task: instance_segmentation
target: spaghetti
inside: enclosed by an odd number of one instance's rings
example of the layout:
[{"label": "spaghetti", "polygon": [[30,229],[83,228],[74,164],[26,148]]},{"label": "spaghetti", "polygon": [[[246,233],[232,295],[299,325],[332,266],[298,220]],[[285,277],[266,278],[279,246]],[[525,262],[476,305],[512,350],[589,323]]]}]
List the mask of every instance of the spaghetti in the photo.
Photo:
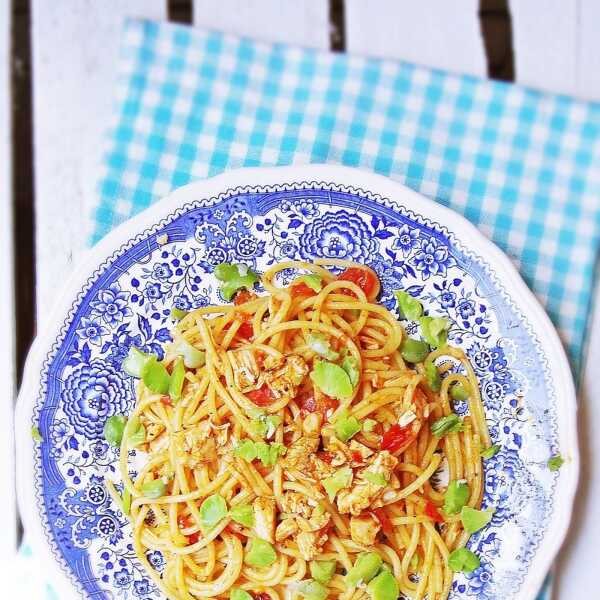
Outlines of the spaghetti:
[{"label": "spaghetti", "polygon": [[[135,552],[158,588],[171,600],[217,597],[276,599],[287,597],[392,600],[401,595],[411,599],[446,600],[455,571],[476,569],[479,559],[464,548],[471,532],[487,524],[490,514],[480,511],[483,491],[481,451],[491,447],[475,374],[462,350],[447,346],[444,320],[423,316],[420,302],[400,292],[398,299],[405,312],[420,322],[425,340],[410,339],[393,313],[376,301],[380,284],[371,269],[341,260],[279,263],[262,275],[263,296],[250,291],[257,277],[243,266],[221,265],[222,288],[234,303],[201,308],[180,315],[162,361],[134,350],[125,369],[140,377],[136,406],[118,431],[123,497],[109,484],[131,520]],[[130,478],[129,449],[141,449],[144,462],[134,480]],[[278,274],[293,269],[304,274],[285,287],[277,286]],[[451,410],[453,399],[467,400],[470,414],[462,419]],[[159,550],[166,561],[161,574],[150,565],[147,554]],[[344,271],[337,276],[324,265]]]}]

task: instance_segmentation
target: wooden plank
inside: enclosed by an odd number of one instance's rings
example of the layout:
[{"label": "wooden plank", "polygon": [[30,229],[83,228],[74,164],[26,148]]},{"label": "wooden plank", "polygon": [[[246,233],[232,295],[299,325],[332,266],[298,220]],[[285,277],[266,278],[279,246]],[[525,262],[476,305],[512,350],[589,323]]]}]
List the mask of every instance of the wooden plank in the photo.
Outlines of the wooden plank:
[{"label": "wooden plank", "polygon": [[165,19],[167,3],[163,0],[120,0],[52,2],[33,0],[32,29],[34,89],[36,221],[38,325],[43,327],[55,295],[60,289],[60,283],[67,275],[77,255],[86,245],[88,232],[84,226],[97,180],[96,170],[101,158],[105,130],[108,123],[113,99],[115,71],[123,19],[128,16]]},{"label": "wooden plank", "polygon": [[578,11],[577,0],[510,0],[513,30],[513,42],[515,61],[516,81],[522,84],[549,91],[575,94],[577,89],[577,31]]},{"label": "wooden plank", "polygon": [[0,338],[0,364],[2,364],[2,376],[0,380],[0,480],[3,484],[0,498],[0,561],[3,565],[15,551],[17,527],[16,505],[14,489],[13,418],[13,404],[16,391],[16,364],[14,295],[13,252],[12,179],[11,132],[11,98],[10,94],[11,84],[11,0],[0,0],[0,91],[0,172],[0,254],[0,321],[3,325],[3,334]]},{"label": "wooden plank", "polygon": [[600,496],[600,403],[598,395],[598,366],[600,362],[600,286],[597,286],[594,299],[595,310],[591,324],[591,332],[586,363],[579,400],[579,412],[578,416],[581,470],[578,491],[575,502],[573,517],[568,536],[559,556],[557,563],[554,600],[569,600],[589,597],[589,590],[597,589],[598,575],[595,569],[582,569],[580,565],[589,565],[595,560],[600,536],[600,521],[598,517],[597,500]]},{"label": "wooden plank", "polygon": [[517,82],[544,90],[572,95],[591,100],[600,100],[600,37],[597,32],[600,19],[600,3],[596,0],[510,0],[513,28],[513,41]]},{"label": "wooden plank", "polygon": [[194,0],[193,21],[194,25],[206,28],[219,30],[272,42],[283,42],[328,50],[330,37],[328,8],[328,1],[301,0]]},{"label": "wooden plank", "polygon": [[577,94],[581,97],[600,101],[600,37],[599,33],[600,19],[600,2],[596,0],[579,0],[579,14],[578,18],[579,28],[577,37],[578,49]]},{"label": "wooden plank", "polygon": [[422,0],[418,2],[400,2],[396,0],[346,0],[345,6],[346,26],[346,48],[348,52],[399,59],[457,72],[485,76],[487,71],[485,54],[478,16],[478,0],[460,0],[452,2],[441,0]]}]

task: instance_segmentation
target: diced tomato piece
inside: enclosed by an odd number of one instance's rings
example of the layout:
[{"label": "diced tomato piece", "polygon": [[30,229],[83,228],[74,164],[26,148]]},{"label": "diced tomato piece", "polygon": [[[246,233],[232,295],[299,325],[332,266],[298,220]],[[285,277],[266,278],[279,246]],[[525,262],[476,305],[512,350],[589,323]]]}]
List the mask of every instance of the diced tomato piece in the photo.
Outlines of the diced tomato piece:
[{"label": "diced tomato piece", "polygon": [[267,406],[273,403],[274,398],[270,389],[265,383],[261,388],[251,391],[246,394],[251,401],[258,406]]},{"label": "diced tomato piece", "polygon": [[415,390],[413,397],[415,414],[415,418],[411,422],[404,426],[397,424],[392,425],[383,435],[381,445],[381,449],[390,451],[392,453],[402,452],[415,442],[423,423],[423,413],[425,404],[427,400],[426,396],[419,386]]},{"label": "diced tomato piece", "polygon": [[234,297],[233,302],[235,306],[239,306],[248,302],[256,298],[256,294],[245,289],[241,289],[236,293]]},{"label": "diced tomato piece", "polygon": [[393,424],[383,435],[381,446],[381,450],[386,450],[393,453],[400,449],[410,438],[412,430],[409,425],[403,427],[397,424]]},{"label": "diced tomato piece", "polygon": [[249,340],[254,334],[253,325],[248,321],[244,321],[237,331],[236,335],[244,339]]},{"label": "diced tomato piece", "polygon": [[[246,315],[243,315],[244,319],[242,323],[236,332],[236,336],[238,336],[244,339],[250,339],[254,334],[253,327],[251,323],[246,317]],[[230,329],[232,325],[233,321],[226,324],[222,329],[226,331]]]},{"label": "diced tomato piece", "polygon": [[[371,269],[364,268],[350,267],[343,272],[336,278],[339,280],[349,281],[357,285],[365,294],[369,300],[373,300],[379,292],[380,288],[380,283],[378,277]],[[350,295],[355,295],[349,290],[343,290],[343,293]]]},{"label": "diced tomato piece", "polygon": [[317,403],[315,398],[312,393],[303,393],[296,397],[296,401],[301,410],[307,413],[313,413],[317,412]]},{"label": "diced tomato piece", "polygon": [[265,592],[261,592],[259,593],[252,593],[251,595],[253,596],[254,600],[271,600],[271,598],[269,594]]},{"label": "diced tomato piece", "polygon": [[191,523],[188,516],[179,515],[177,522],[180,529],[184,529],[190,527]]},{"label": "diced tomato piece", "polygon": [[195,532],[188,536],[187,537],[189,544],[194,544],[198,542],[200,537],[200,533],[199,532]]},{"label": "diced tomato piece", "polygon": [[171,406],[173,406],[171,398],[169,396],[163,395],[162,397],[161,395],[160,402],[165,406],[173,407]]},{"label": "diced tomato piece", "polygon": [[318,457],[319,458],[328,464],[332,464],[331,463],[334,457],[334,453],[327,451],[320,451],[316,453]]},{"label": "diced tomato piece", "polygon": [[339,402],[335,399],[325,395],[320,395],[318,400],[312,393],[305,392],[296,397],[296,401],[301,410],[305,413],[310,413],[321,412],[326,419],[326,414],[330,409],[334,410],[339,406]]},{"label": "diced tomato piece", "polygon": [[424,514],[433,520],[438,523],[445,523],[444,519],[437,509],[434,504],[427,500],[425,508]]},{"label": "diced tomato piece", "polygon": [[381,525],[382,530],[385,534],[389,534],[393,532],[393,527],[392,523],[387,514],[386,509],[382,507],[380,508],[376,508],[372,510],[373,513],[378,520]]},{"label": "diced tomato piece", "polygon": [[232,523],[229,523],[225,528],[224,532],[225,531],[237,537],[240,541],[244,541],[245,537],[236,527],[238,526]]},{"label": "diced tomato piece", "polygon": [[316,295],[316,292],[311,288],[304,282],[300,282],[298,283],[292,284],[291,289],[291,294],[293,298],[302,297],[308,297]]},{"label": "diced tomato piece", "polygon": [[363,458],[360,452],[356,451],[353,451],[351,454],[353,461],[358,462],[363,462]]}]

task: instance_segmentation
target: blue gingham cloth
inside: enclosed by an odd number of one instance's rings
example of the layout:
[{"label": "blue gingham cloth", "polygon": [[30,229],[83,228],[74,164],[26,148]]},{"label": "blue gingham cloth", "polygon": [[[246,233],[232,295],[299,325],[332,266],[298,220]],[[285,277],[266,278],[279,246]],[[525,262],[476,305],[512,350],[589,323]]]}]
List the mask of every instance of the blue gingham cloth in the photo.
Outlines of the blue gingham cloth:
[{"label": "blue gingham cloth", "polygon": [[[133,20],[126,23],[119,67],[117,105],[110,131],[93,224],[93,242],[176,187],[234,167],[318,163],[338,163],[370,169],[393,178],[465,215],[514,260],[524,277],[549,312],[568,349],[575,371],[579,371],[592,293],[594,265],[600,230],[600,105],[389,60],[370,59],[264,43],[180,26]],[[548,583],[539,598],[548,598]]]},{"label": "blue gingham cloth", "polygon": [[590,308],[595,257],[600,233],[600,105],[389,60],[371,59],[260,42],[176,25],[134,20],[126,22],[118,78],[118,99],[103,168],[94,225],[93,242],[173,189],[190,181],[241,166],[335,163],[366,168],[391,177],[465,215],[512,258],[558,328],[578,373]]}]

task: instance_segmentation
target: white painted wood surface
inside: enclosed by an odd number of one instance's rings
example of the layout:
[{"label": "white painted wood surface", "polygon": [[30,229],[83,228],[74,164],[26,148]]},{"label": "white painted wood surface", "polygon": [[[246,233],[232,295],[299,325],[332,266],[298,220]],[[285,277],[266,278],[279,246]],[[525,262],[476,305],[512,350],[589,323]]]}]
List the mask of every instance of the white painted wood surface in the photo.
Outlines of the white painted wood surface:
[{"label": "white painted wood surface", "polygon": [[538,88],[567,93],[575,90],[577,81],[577,23],[578,1],[550,0],[510,0],[510,7],[513,19],[512,23],[513,33],[516,78],[522,83]]},{"label": "white painted wood surface", "polygon": [[457,0],[450,2],[443,0],[422,0],[415,2],[392,0],[345,0],[346,42],[347,52],[400,59],[428,66],[485,77],[487,70],[485,52],[478,17],[478,0]]},{"label": "white painted wood surface", "polygon": [[0,563],[5,564],[8,557],[15,552],[16,545],[16,507],[14,490],[13,411],[15,392],[15,350],[13,264],[12,200],[11,171],[11,129],[10,125],[11,99],[7,92],[10,88],[10,0],[0,0],[0,322],[2,326],[2,336],[0,336],[0,363],[2,367],[2,373],[0,377],[0,479],[3,491],[0,495]]},{"label": "white painted wood surface", "polygon": [[85,226],[89,210],[89,202],[97,182],[97,166],[101,158],[106,125],[108,121],[114,96],[114,82],[122,22],[126,16],[166,19],[166,4],[164,0],[103,0],[97,3],[78,0],[58,1],[34,0],[32,4],[33,90],[35,163],[37,292],[38,305],[37,316],[38,327],[43,327],[50,307],[59,288],[57,284],[67,276],[78,253],[85,247],[88,231]]},{"label": "white painted wood surface", "polygon": [[327,1],[316,0],[198,0],[194,1],[193,20],[194,25],[206,28],[214,29],[271,42],[282,42],[323,49],[329,49],[329,21]]},{"label": "white painted wood surface", "polygon": [[540,89],[573,95],[588,99],[600,100],[600,2],[595,0],[510,0],[512,20],[516,81]]},{"label": "white painted wood surface", "polygon": [[600,398],[598,394],[598,365],[600,365],[600,286],[596,285],[594,300],[595,309],[592,322],[589,346],[587,350],[586,365],[579,397],[579,412],[578,416],[581,470],[578,494],[576,498],[572,521],[567,539],[558,557],[554,593],[554,600],[575,600],[598,597],[598,569],[593,566],[598,564],[598,546],[600,538],[600,522],[598,504],[600,497]]},{"label": "white painted wood surface", "polygon": [[[104,0],[98,3],[81,0],[33,0],[33,31],[34,97],[38,297],[38,325],[43,327],[45,317],[62,280],[85,243],[85,223],[103,143],[103,134],[111,108],[115,62],[121,21],[125,15],[164,19],[167,13],[165,0]],[[402,2],[398,0],[346,0],[346,39],[348,52],[398,58],[465,73],[485,75],[485,57],[477,18],[478,0]],[[596,0],[511,0],[518,81],[544,89],[567,92],[590,98],[600,98],[600,2]],[[195,0],[194,24],[273,41],[282,41],[321,48],[329,47],[328,5],[322,0]],[[600,496],[600,401],[593,395],[596,386],[593,367],[586,370],[581,421],[587,428],[582,444],[584,474],[587,484],[587,500],[580,503],[576,512],[573,539],[562,554],[555,600],[586,598],[597,587],[594,570],[589,568],[600,536],[600,526],[592,499]],[[0,87],[5,79],[8,0],[0,0]],[[591,338],[588,364],[594,366],[600,361],[600,318],[595,319]],[[0,152],[7,152],[5,114],[8,109],[7,99],[0,96]],[[0,244],[6,245],[7,235],[6,202],[0,202]],[[0,270],[0,311],[8,310],[6,287],[6,272]],[[6,192],[9,164],[0,153],[0,191]],[[0,249],[0,268],[10,265],[9,255]],[[4,522],[0,513],[0,531],[5,531]],[[5,465],[0,462],[0,476]]]},{"label": "white painted wood surface", "polygon": [[579,96],[600,101],[600,2],[596,0],[579,0],[580,8],[578,16],[579,28],[577,37],[578,51],[578,79],[576,92]]}]

